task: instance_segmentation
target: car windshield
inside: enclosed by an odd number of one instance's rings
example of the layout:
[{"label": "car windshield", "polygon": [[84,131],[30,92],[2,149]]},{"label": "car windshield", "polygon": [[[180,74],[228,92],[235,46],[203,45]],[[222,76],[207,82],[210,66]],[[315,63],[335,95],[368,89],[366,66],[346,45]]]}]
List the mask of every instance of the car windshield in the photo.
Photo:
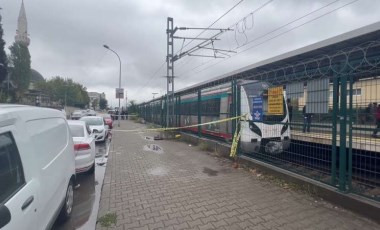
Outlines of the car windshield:
[{"label": "car windshield", "polygon": [[84,126],[71,124],[69,125],[71,133],[73,137],[84,137],[84,131],[83,127]]},{"label": "car windshield", "polygon": [[103,125],[103,119],[101,118],[82,118],[79,120],[85,121],[87,125],[92,126],[96,126]]}]

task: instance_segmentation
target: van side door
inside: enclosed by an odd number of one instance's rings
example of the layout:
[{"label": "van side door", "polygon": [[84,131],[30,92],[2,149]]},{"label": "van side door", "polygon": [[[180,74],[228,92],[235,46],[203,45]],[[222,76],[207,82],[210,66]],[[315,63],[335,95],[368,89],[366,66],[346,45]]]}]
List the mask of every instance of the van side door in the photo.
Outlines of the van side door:
[{"label": "van side door", "polygon": [[[27,163],[21,157],[14,138],[10,131],[2,132],[0,130],[0,210],[1,208],[0,215],[0,229],[5,230],[22,229],[26,229],[33,226],[36,227],[37,208],[36,185],[34,180],[27,181],[26,182],[24,172],[28,170],[24,170],[23,163]],[[11,215],[6,215],[7,211]]]}]

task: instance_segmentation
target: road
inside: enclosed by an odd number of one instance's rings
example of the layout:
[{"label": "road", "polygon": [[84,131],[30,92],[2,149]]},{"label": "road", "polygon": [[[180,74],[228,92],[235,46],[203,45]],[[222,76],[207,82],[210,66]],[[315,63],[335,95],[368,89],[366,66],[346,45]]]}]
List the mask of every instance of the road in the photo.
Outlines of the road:
[{"label": "road", "polygon": [[109,141],[105,142],[107,143],[96,144],[96,157],[95,161],[96,163],[95,174],[90,175],[88,174],[79,174],[77,177],[79,186],[74,192],[74,203],[72,216],[69,220],[64,223],[56,222],[52,229],[55,230],[91,229],[95,229],[97,217],[99,206],[100,195],[103,182],[107,159],[108,159]]}]

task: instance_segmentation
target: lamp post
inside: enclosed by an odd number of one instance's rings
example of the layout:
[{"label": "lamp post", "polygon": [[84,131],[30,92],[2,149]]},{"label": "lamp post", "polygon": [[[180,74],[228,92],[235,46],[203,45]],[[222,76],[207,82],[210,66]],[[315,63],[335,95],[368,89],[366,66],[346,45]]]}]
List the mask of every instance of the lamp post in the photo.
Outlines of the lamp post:
[{"label": "lamp post", "polygon": [[[121,60],[119,56],[116,51],[112,50],[108,45],[103,45],[103,47],[113,52],[118,57],[120,65],[119,72],[119,90],[121,87]],[[118,127],[120,127],[120,109],[121,111],[120,104],[120,95],[118,95],[119,102],[118,117]]]}]

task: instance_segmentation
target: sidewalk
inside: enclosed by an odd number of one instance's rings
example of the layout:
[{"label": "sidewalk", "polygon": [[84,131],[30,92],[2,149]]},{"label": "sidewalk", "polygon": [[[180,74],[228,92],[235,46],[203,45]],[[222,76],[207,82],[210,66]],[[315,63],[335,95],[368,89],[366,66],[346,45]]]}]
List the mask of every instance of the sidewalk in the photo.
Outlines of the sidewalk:
[{"label": "sidewalk", "polygon": [[[193,146],[181,142],[160,140],[156,141],[146,139],[146,137],[153,137],[153,133],[132,133],[114,132],[109,155],[102,193],[98,218],[108,213],[117,213],[117,225],[108,229],[258,229],[380,229],[379,225],[355,214],[332,205],[303,193],[282,188],[274,184],[258,178],[247,171],[233,168],[231,161],[213,157]],[[121,121],[121,129],[137,129],[145,126],[130,121]],[[98,223],[97,229],[107,229],[103,227]]]}]

